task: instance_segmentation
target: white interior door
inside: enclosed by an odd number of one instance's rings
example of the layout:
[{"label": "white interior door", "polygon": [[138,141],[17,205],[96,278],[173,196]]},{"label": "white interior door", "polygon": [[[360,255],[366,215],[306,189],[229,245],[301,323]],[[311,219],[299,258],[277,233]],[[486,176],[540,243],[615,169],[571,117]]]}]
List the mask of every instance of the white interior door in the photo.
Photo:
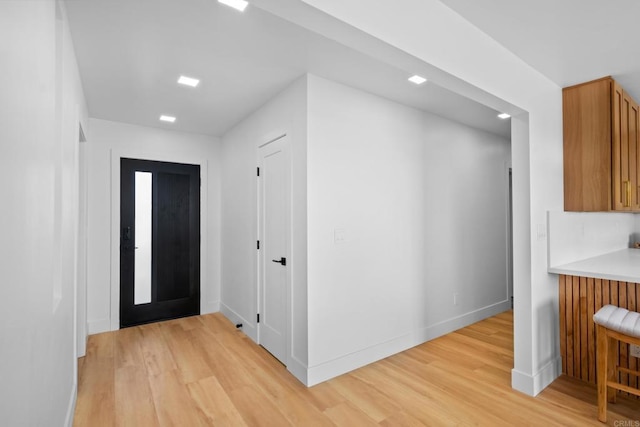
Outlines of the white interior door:
[{"label": "white interior door", "polygon": [[286,364],[288,319],[288,294],[290,275],[290,200],[291,196],[290,183],[290,163],[287,137],[284,136],[259,148],[259,238],[260,242],[259,259],[259,314],[258,333],[259,343],[284,364]]}]

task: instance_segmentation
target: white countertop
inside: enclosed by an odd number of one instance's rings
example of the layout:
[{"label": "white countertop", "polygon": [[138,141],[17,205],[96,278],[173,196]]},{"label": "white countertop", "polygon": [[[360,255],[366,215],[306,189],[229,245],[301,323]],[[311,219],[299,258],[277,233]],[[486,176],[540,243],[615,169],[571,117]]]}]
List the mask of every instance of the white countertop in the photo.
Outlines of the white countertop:
[{"label": "white countertop", "polygon": [[548,272],[552,273],[577,276],[589,277],[602,279],[629,282],[640,283],[640,249],[625,249],[590,258],[548,268]]}]

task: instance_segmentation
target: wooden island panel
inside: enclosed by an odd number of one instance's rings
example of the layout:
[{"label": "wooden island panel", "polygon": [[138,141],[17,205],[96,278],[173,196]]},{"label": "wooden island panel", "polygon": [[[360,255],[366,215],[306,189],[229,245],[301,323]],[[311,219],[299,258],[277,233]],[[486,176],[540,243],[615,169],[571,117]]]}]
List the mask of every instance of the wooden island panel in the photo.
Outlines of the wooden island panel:
[{"label": "wooden island panel", "polygon": [[[566,275],[559,275],[560,345],[561,349],[563,374],[596,384],[596,352],[595,325],[593,321],[593,316],[603,305],[612,304],[635,311],[640,307],[640,284],[633,283]],[[619,366],[637,371],[640,366],[638,359],[630,355],[629,344],[621,343],[619,354]],[[638,378],[632,375],[621,373],[621,382],[632,387],[639,387]]]}]

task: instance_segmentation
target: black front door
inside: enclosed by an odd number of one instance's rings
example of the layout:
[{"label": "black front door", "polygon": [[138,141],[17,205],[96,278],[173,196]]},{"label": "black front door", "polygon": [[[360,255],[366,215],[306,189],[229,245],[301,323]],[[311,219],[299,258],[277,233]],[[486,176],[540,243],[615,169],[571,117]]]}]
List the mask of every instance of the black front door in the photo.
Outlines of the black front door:
[{"label": "black front door", "polygon": [[120,326],[125,327],[162,320],[200,314],[200,167],[196,165],[180,164],[122,158],[121,163],[121,218],[120,253]]}]

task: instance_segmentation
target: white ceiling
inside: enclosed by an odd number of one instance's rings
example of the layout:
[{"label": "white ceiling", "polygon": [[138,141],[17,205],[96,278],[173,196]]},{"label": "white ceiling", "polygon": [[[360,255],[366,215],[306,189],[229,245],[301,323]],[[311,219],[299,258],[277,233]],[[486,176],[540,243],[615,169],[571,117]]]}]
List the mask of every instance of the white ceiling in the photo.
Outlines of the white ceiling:
[{"label": "white ceiling", "polygon": [[[220,136],[303,74],[308,72],[336,81],[509,138],[510,122],[496,119],[496,111],[431,83],[416,86],[406,81],[412,72],[379,61],[291,23],[250,5],[243,14],[211,0],[85,0],[65,2],[86,98],[91,117],[149,126]],[[180,87],[175,83],[180,74],[199,78],[203,81],[197,89]],[[175,124],[165,124],[158,121],[160,114],[177,116]]]},{"label": "white ceiling", "polygon": [[640,102],[640,38],[638,28],[638,18],[640,14],[640,0],[481,0],[439,0],[560,86],[564,87],[609,75],[613,76],[636,100]]}]

